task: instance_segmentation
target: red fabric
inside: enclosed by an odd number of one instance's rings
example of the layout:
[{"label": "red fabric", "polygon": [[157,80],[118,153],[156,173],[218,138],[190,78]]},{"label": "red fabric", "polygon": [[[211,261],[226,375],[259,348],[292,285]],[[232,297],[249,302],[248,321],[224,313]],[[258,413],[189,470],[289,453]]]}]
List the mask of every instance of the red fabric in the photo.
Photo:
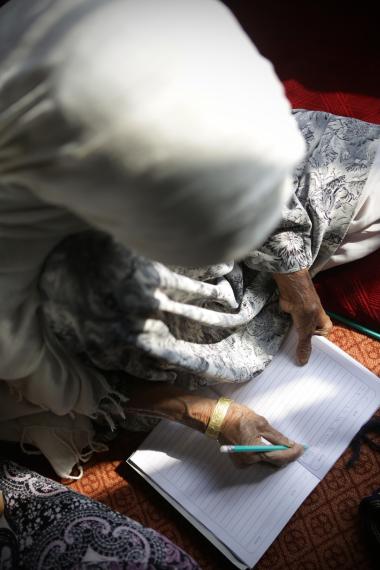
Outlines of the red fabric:
[{"label": "red fabric", "polygon": [[[378,69],[380,50],[376,18],[372,17],[373,5],[366,0],[350,8],[347,2],[306,2],[298,0],[291,2],[276,1],[262,2],[249,2],[245,0],[225,1],[234,12],[258,48],[273,64],[285,87],[286,93],[293,107],[327,111],[338,115],[351,116],[365,121],[380,123],[380,76]],[[378,330],[380,325],[380,251],[366,258],[322,273],[316,279],[317,288],[325,308],[352,319],[362,324]]]},{"label": "red fabric", "polygon": [[315,281],[316,288],[320,296],[323,305],[326,309],[348,317],[363,325],[378,331],[380,327],[380,282],[379,278],[380,260],[380,249],[369,256],[349,264],[343,265],[320,274]]}]

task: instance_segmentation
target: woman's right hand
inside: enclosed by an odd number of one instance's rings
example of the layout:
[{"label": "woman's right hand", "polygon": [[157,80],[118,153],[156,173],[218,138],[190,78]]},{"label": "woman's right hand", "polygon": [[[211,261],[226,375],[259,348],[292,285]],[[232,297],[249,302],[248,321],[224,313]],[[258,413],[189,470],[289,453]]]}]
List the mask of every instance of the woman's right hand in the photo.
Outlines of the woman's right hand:
[{"label": "woman's right hand", "polygon": [[[125,411],[160,418],[164,418],[181,423],[204,434],[217,401],[183,389],[175,385],[159,382],[144,382],[140,380],[134,382],[131,377],[128,386],[129,400],[126,404]],[[288,450],[265,453],[235,453],[229,454],[237,466],[246,466],[261,461],[265,461],[277,466],[282,466],[298,458],[303,452],[303,447],[291,441],[271,426],[264,417],[257,414],[248,407],[232,402],[227,411],[219,437],[219,443],[230,445],[249,445],[262,444],[261,437],[273,444],[278,444],[289,446]]]},{"label": "woman's right hand", "polygon": [[219,438],[219,442],[224,445],[255,445],[266,444],[260,439],[263,437],[271,444],[288,446],[289,449],[282,451],[274,451],[266,453],[231,453],[230,456],[236,465],[243,467],[262,461],[268,462],[278,467],[285,465],[301,456],[304,450],[302,446],[290,440],[272,427],[264,417],[257,414],[249,408],[232,401],[228,410],[222,426]]}]

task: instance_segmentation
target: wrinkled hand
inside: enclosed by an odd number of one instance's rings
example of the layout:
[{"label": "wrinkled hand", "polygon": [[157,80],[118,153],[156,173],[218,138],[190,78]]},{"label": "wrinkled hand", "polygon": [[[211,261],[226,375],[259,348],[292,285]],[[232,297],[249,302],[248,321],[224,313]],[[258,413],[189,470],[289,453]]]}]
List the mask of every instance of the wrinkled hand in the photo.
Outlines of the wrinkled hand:
[{"label": "wrinkled hand", "polygon": [[328,336],[332,328],[331,320],[325,312],[323,308],[310,276],[308,270],[302,270],[288,274],[273,274],[280,293],[280,306],[281,310],[291,315],[293,322],[298,334],[298,343],[296,356],[299,364],[303,365],[308,362],[311,352],[311,341],[312,335]]},{"label": "wrinkled hand", "polygon": [[255,463],[264,461],[280,467],[298,458],[303,452],[302,446],[293,442],[284,436],[270,425],[266,419],[245,406],[232,402],[225,418],[219,438],[219,442],[224,445],[255,445],[266,444],[260,439],[263,437],[272,444],[289,446],[289,450],[279,451],[274,451],[266,453],[231,453],[230,457],[237,466],[244,467]]}]

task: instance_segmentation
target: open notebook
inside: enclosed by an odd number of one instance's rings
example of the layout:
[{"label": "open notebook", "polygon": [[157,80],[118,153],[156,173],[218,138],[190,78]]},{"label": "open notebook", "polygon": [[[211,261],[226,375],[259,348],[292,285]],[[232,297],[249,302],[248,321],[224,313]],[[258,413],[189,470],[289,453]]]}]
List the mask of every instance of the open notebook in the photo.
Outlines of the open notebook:
[{"label": "open notebook", "polygon": [[279,470],[263,464],[255,465],[244,470],[234,467],[228,456],[220,453],[218,443],[189,428],[167,421],[161,421],[127,462],[135,469],[189,520],[239,568],[253,567],[305,499],[337,460],[361,426],[380,407],[380,379],[327,340],[314,336],[312,356],[307,366],[299,367],[294,364],[296,337],[292,332],[270,366],[256,379],[243,385],[227,385],[217,387],[216,393],[226,395],[264,415],[272,425],[294,440],[310,446],[299,460]]}]

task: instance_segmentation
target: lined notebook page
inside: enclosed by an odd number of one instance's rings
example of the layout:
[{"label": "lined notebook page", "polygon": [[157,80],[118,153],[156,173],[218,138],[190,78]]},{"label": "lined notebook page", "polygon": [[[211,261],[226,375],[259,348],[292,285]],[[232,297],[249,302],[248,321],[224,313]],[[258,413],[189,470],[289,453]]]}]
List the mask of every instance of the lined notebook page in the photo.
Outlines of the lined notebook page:
[{"label": "lined notebook page", "polygon": [[346,447],[359,428],[380,405],[380,382],[375,376],[324,339],[315,339],[312,357],[306,368],[294,365],[295,335],[290,335],[283,348],[266,371],[253,381],[245,385],[225,387],[220,391],[249,406],[266,417],[276,427],[294,439],[308,444],[310,448],[299,461],[279,470],[266,465],[256,465],[245,470],[236,469],[226,456],[219,453],[217,443],[188,428],[169,422],[161,422],[148,437],[141,448],[128,461],[176,502],[249,566],[253,566],[267,549],[293,514]]},{"label": "lined notebook page", "polygon": [[128,462],[150,477],[164,494],[169,495],[249,567],[253,566],[267,549],[292,515],[320,480],[308,472],[303,466],[296,462],[281,470],[264,465],[260,465],[244,470],[235,469],[227,456],[221,455],[214,441],[208,440],[201,434],[177,424],[162,421]]},{"label": "lined notebook page", "polygon": [[217,390],[250,407],[267,418],[270,423],[280,431],[296,441],[307,444],[310,448],[299,461],[321,480],[349,444],[352,438],[380,405],[380,380],[373,374],[326,339],[314,336],[312,353],[308,366],[300,367],[294,363],[297,339],[293,331],[289,336],[280,353],[276,356],[271,364],[256,380],[240,386],[225,386]]}]

